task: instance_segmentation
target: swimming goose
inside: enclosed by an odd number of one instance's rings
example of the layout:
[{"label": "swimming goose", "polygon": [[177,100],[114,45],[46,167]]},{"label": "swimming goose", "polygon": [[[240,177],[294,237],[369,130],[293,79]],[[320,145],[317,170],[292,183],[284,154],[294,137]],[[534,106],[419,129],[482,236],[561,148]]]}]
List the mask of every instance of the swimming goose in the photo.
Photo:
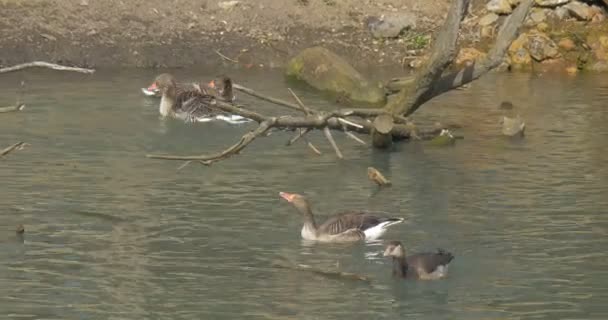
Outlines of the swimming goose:
[{"label": "swimming goose", "polygon": [[503,115],[500,121],[502,128],[501,130],[502,134],[508,137],[523,137],[525,133],[525,123],[519,114],[515,114],[514,107],[512,103],[508,101],[503,101],[500,106],[500,109],[503,110]]},{"label": "swimming goose", "polygon": [[393,275],[404,278],[415,278],[425,280],[431,280],[440,279],[447,276],[448,264],[453,260],[454,256],[449,252],[439,249],[433,253],[428,252],[411,255],[406,257],[405,249],[401,242],[397,241],[391,241],[386,248],[383,255],[386,257],[392,257],[393,261]]},{"label": "swimming goose", "polygon": [[301,237],[306,240],[314,240],[324,242],[344,242],[364,240],[375,240],[382,236],[386,231],[389,226],[403,222],[403,218],[380,217],[370,212],[354,211],[344,212],[329,218],[323,223],[319,225],[316,223],[307,199],[303,195],[280,192],[279,195],[293,205],[304,218],[304,224],[301,233]]},{"label": "swimming goose", "polygon": [[162,95],[159,108],[160,114],[164,117],[172,117],[183,120],[187,122],[207,122],[217,119],[232,123],[247,122],[251,120],[237,115],[232,115],[223,111],[216,107],[216,97],[208,93],[206,89],[199,86],[186,87],[184,86],[178,87],[174,78],[169,74],[164,73],[158,76],[150,87],[159,89]]},{"label": "swimming goose", "polygon": [[223,75],[213,80],[207,84],[208,89],[217,90],[217,96],[228,102],[233,102],[237,99],[233,92],[232,79],[227,76]]}]

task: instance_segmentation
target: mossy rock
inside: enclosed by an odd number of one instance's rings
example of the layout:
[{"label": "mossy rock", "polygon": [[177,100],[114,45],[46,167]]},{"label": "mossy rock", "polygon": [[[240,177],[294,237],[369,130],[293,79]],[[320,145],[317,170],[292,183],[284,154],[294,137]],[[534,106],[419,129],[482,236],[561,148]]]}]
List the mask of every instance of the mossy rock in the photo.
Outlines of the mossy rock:
[{"label": "mossy rock", "polygon": [[319,90],[355,103],[361,103],[373,106],[382,106],[386,101],[385,92],[380,84],[371,83],[348,63],[339,56],[327,49],[320,47],[312,47],[304,50],[288,62],[286,69],[286,73],[287,77],[305,82],[309,85]]}]

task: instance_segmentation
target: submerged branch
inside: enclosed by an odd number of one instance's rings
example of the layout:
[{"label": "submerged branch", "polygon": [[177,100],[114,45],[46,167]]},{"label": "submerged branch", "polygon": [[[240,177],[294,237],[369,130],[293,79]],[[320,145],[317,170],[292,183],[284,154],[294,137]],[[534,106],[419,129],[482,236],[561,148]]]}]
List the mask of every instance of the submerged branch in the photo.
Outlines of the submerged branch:
[{"label": "submerged branch", "polygon": [[82,73],[91,74],[95,72],[95,70],[91,69],[82,68],[65,66],[42,61],[34,61],[31,62],[20,64],[13,66],[4,68],[0,68],[0,73],[5,73],[12,72],[28,68],[35,67],[40,67],[47,68],[55,70],[64,71],[69,71]]},{"label": "submerged branch", "polygon": [[22,148],[26,145],[25,144],[24,142],[18,142],[0,151],[0,158],[1,158],[14,151]]},{"label": "submerged branch", "polygon": [[23,110],[25,108],[25,104],[20,104],[16,106],[14,106],[0,107],[0,113],[5,113],[19,111]]}]

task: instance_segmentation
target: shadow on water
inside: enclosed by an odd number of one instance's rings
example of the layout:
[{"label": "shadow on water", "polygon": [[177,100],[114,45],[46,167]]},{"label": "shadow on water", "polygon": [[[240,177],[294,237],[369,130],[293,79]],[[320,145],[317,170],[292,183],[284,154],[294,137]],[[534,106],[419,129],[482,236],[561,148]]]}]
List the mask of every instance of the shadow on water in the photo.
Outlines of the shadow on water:
[{"label": "shadow on water", "polygon": [[[451,92],[423,107],[414,119],[421,124],[447,120],[462,124],[464,138],[449,148],[430,147],[420,143],[399,143],[391,152],[370,150],[339,133],[334,135],[346,158],[339,162],[321,133],[313,132],[309,138],[324,154],[315,156],[302,142],[284,147],[291,134],[279,132],[255,142],[241,154],[211,167],[191,165],[177,172],[182,163],[145,159],[145,153],[197,154],[217,151],[234,142],[255,125],[232,127],[221,123],[194,125],[158,119],[157,100],[143,97],[139,90],[153,79],[156,71],[110,70],[89,76],[41,71],[7,74],[0,78],[0,104],[11,103],[21,79],[27,81],[24,112],[2,115],[0,130],[5,145],[24,140],[32,146],[1,161],[0,178],[2,182],[0,224],[0,309],[10,317],[98,319],[119,318],[306,319],[386,319],[407,318],[442,319],[605,318],[608,281],[606,252],[608,223],[604,210],[608,203],[608,129],[607,123],[608,79],[592,75],[567,78],[540,79],[519,74],[491,74],[467,90]],[[405,218],[407,222],[391,228],[382,241],[344,246],[309,245],[300,241],[301,218],[278,195],[279,190],[307,194],[320,218],[344,209],[357,208],[387,212]],[[408,282],[392,280],[390,261],[380,256],[386,240],[402,240],[411,252],[443,247],[456,254],[447,279],[433,282]],[[272,261],[282,255],[297,263],[369,276],[373,285],[334,280],[311,273],[273,268]],[[527,123],[526,138],[514,142],[500,137],[498,102],[509,99],[516,105]],[[232,75],[240,84],[291,101],[281,74],[245,72]],[[394,185],[379,192],[365,173],[370,165],[384,173]],[[306,104],[320,108],[333,107],[313,92],[295,88]],[[285,111],[241,95],[240,101],[268,114],[281,114]],[[200,74],[186,70],[171,70],[181,79],[200,79]],[[21,222],[28,227],[20,242],[13,228]]]}]

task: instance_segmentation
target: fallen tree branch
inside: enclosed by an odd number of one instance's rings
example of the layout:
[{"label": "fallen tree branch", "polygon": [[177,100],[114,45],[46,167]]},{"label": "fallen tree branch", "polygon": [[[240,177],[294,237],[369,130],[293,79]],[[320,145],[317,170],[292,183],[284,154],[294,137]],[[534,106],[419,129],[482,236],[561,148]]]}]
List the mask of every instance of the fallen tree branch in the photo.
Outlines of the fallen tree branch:
[{"label": "fallen tree branch", "polygon": [[0,113],[5,113],[19,111],[23,110],[25,108],[25,104],[20,104],[16,106],[14,106],[0,107]]},{"label": "fallen tree branch", "polygon": [[329,128],[327,127],[326,127],[322,129],[325,136],[330,143],[330,144],[333,148],[334,149],[336,154],[339,159],[343,159],[343,156],[332,135]]},{"label": "fallen tree branch", "polygon": [[198,161],[205,165],[209,165],[215,162],[228,158],[233,155],[238,153],[248,145],[271,128],[276,121],[276,118],[270,118],[263,122],[254,130],[249,132],[242,137],[239,142],[221,152],[209,155],[189,156],[160,155],[149,154],[145,157],[154,159],[177,160]]},{"label": "fallen tree branch", "polygon": [[419,98],[432,88],[433,83],[439,78],[444,71],[451,63],[456,56],[457,52],[456,47],[460,28],[460,24],[464,17],[469,4],[469,0],[453,0],[446,19],[433,45],[429,61],[423,67],[419,73],[417,73],[414,81],[415,85],[408,86],[403,90],[398,93],[396,98],[387,103],[384,109],[389,113],[394,115],[411,114],[410,110],[419,108]]},{"label": "fallen tree branch", "polygon": [[[534,4],[534,0],[523,0],[514,11],[504,22],[499,31],[496,41],[494,45],[485,58],[473,64],[455,72],[445,75],[434,84],[433,89],[420,98],[420,103],[422,104],[435,97],[456,88],[460,87],[477,79],[488,72],[497,67],[502,63],[509,47],[518,35],[520,28],[529,12]],[[410,114],[416,110],[412,108]]]},{"label": "fallen tree branch", "polygon": [[4,157],[5,156],[15,150],[17,150],[25,146],[25,143],[23,142],[18,142],[0,151],[0,158]]},{"label": "fallen tree branch", "polygon": [[300,107],[296,104],[293,104],[283,100],[268,96],[262,94],[257,92],[252,89],[237,84],[233,84],[233,88],[240,91],[252,96],[271,103],[289,108],[293,110],[295,110],[300,111]]},{"label": "fallen tree branch", "polygon": [[78,72],[82,73],[91,74],[95,72],[95,70],[91,69],[82,68],[65,66],[51,63],[42,61],[36,61],[20,64],[13,66],[4,68],[0,68],[0,74],[5,73],[12,72],[28,68],[34,67],[38,67],[49,68],[54,70]]}]

